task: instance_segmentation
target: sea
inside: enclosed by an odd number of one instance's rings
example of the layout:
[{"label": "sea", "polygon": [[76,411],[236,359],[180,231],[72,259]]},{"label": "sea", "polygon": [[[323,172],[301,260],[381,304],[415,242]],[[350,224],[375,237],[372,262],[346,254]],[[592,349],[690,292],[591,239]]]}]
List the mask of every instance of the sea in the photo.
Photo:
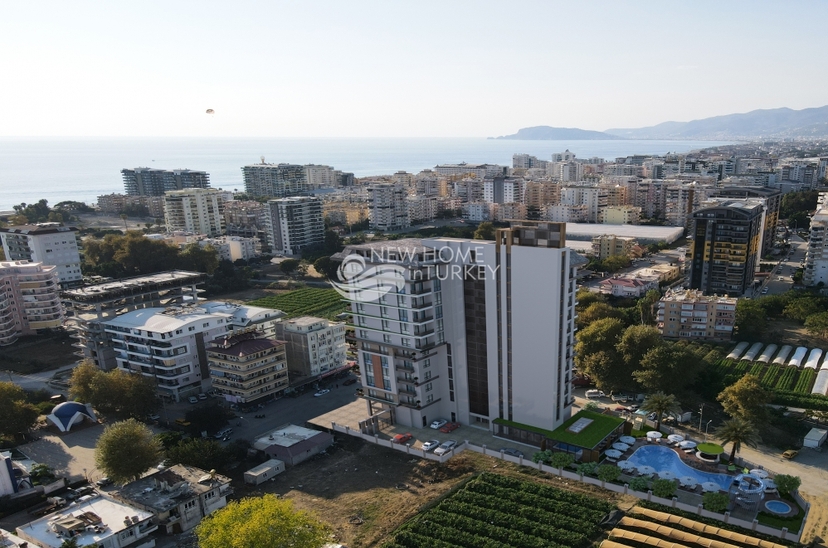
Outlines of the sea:
[{"label": "sea", "polygon": [[490,163],[511,166],[513,153],[524,153],[548,160],[552,153],[570,150],[580,158],[600,157],[608,160],[629,155],[679,153],[732,143],[723,141],[623,140],[575,140],[567,141],[509,140],[478,138],[381,138],[369,139],[207,138],[0,138],[0,211],[11,211],[14,205],[47,199],[50,204],[71,200],[95,204],[99,195],[124,192],[120,169],[139,167],[203,170],[210,173],[211,187],[243,192],[242,166],[260,162],[328,165],[359,177],[392,174],[400,170],[414,173],[446,163]]}]

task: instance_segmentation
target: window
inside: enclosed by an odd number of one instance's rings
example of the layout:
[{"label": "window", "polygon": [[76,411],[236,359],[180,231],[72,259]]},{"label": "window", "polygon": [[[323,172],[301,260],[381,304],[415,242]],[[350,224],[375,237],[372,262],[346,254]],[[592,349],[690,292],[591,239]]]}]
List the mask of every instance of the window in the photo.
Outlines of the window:
[{"label": "window", "polygon": [[431,379],[432,373],[431,371],[426,371],[424,374],[424,380],[428,380]]},{"label": "window", "polygon": [[360,338],[364,338],[362,339],[368,338],[368,332],[365,330],[360,329],[359,332],[359,333]]},{"label": "window", "polygon": [[406,310],[399,310],[399,320],[402,322],[407,322],[408,320],[408,311]]},{"label": "window", "polygon": [[401,341],[402,346],[406,347],[410,347],[411,345],[411,340],[408,338],[402,338]]},{"label": "window", "polygon": [[387,343],[391,343],[391,336],[387,334],[384,334],[383,337],[383,342]]},{"label": "window", "polygon": [[383,385],[385,390],[391,390],[391,386],[390,381],[389,379],[383,379]]},{"label": "window", "polygon": [[185,509],[190,509],[196,506],[196,501],[194,500],[192,500],[187,502],[184,505]]},{"label": "window", "polygon": [[429,383],[425,385],[425,391],[427,392],[431,392],[433,389],[433,383]]},{"label": "window", "polygon": [[426,398],[426,403],[432,403],[434,399],[434,398],[433,394],[428,394]]},{"label": "window", "polygon": [[430,367],[430,358],[423,361],[422,368],[425,368],[423,369]]},{"label": "window", "polygon": [[389,330],[390,326],[390,322],[387,320],[382,320],[382,329],[385,330]]},{"label": "window", "polygon": [[205,322],[207,323],[203,323],[202,327],[204,328],[208,328],[209,326],[209,322]]}]

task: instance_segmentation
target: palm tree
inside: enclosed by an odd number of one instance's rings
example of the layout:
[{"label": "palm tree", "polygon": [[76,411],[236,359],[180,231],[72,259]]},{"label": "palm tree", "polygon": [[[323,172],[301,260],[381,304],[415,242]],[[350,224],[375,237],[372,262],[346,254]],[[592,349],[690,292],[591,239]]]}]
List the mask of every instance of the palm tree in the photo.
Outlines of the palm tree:
[{"label": "palm tree", "polygon": [[641,409],[647,412],[656,414],[657,421],[656,430],[660,431],[661,422],[664,414],[680,412],[680,406],[674,395],[668,395],[662,392],[657,392],[647,397],[641,405]]},{"label": "palm tree", "polygon": [[726,421],[719,427],[715,431],[716,436],[724,443],[733,443],[729,460],[732,464],[736,454],[740,451],[742,444],[755,448],[760,440],[758,433],[755,427],[752,423],[741,418],[733,418]]}]

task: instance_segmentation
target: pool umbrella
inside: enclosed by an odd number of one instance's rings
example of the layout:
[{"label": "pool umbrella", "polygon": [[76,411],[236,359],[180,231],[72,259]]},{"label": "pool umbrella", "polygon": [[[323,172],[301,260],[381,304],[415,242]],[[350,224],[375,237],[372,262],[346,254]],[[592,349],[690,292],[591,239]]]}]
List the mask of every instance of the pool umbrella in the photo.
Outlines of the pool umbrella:
[{"label": "pool umbrella", "polygon": [[777,488],[777,486],[773,480],[769,479],[764,479],[763,481],[766,490],[772,490]]},{"label": "pool umbrella", "polygon": [[686,440],[679,443],[679,447],[683,449],[692,449],[696,447],[697,446],[696,442]]},{"label": "pool umbrella", "polygon": [[659,471],[658,474],[659,479],[671,480],[676,479],[676,475],[673,472],[666,470],[662,471]]},{"label": "pool umbrella", "polygon": [[621,460],[616,463],[617,466],[623,470],[627,470],[635,468],[635,464],[634,464],[628,460]]},{"label": "pool umbrella", "polygon": [[628,450],[630,447],[627,443],[617,442],[612,445],[613,450],[614,449],[623,452]]},{"label": "pool umbrella", "polygon": [[626,444],[631,445],[635,444],[636,440],[637,439],[631,436],[620,436],[619,441]]},{"label": "pool umbrella", "polygon": [[679,479],[680,484],[684,486],[692,487],[696,486],[698,482],[697,481],[694,477],[690,476],[684,476]]},{"label": "pool umbrella", "polygon": [[765,479],[768,477],[768,473],[764,470],[760,469],[752,469],[749,474],[757,477],[761,479]]},{"label": "pool umbrella", "polygon": [[667,437],[668,440],[675,443],[684,441],[684,437],[680,435],[676,434],[672,434],[668,436]]},{"label": "pool umbrella", "polygon": [[605,455],[610,458],[616,458],[614,459],[620,458],[622,454],[621,451],[615,450],[616,449],[611,449],[604,452]]},{"label": "pool umbrella", "polygon": [[641,465],[643,466],[638,466],[637,469],[641,475],[651,475],[655,473],[655,469],[651,466],[645,465]]},{"label": "pool umbrella", "polygon": [[705,482],[701,484],[702,489],[706,492],[711,492],[720,491],[722,487],[718,484],[714,482]]},{"label": "pool umbrella", "polygon": [[658,439],[662,438],[662,433],[658,431],[650,431],[645,435],[650,439]]}]

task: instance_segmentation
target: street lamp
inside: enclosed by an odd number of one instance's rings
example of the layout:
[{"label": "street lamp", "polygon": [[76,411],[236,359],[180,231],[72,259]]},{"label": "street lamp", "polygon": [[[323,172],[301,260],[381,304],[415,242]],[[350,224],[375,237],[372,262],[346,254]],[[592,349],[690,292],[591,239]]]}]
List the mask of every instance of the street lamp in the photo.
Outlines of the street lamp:
[{"label": "street lamp", "polygon": [[699,430],[701,433],[702,423],[703,413],[704,407],[704,403],[702,403],[700,409],[700,413]]},{"label": "street lamp", "polygon": [[707,437],[710,423],[715,419],[711,419],[706,423],[705,432],[705,442],[707,441]]}]

